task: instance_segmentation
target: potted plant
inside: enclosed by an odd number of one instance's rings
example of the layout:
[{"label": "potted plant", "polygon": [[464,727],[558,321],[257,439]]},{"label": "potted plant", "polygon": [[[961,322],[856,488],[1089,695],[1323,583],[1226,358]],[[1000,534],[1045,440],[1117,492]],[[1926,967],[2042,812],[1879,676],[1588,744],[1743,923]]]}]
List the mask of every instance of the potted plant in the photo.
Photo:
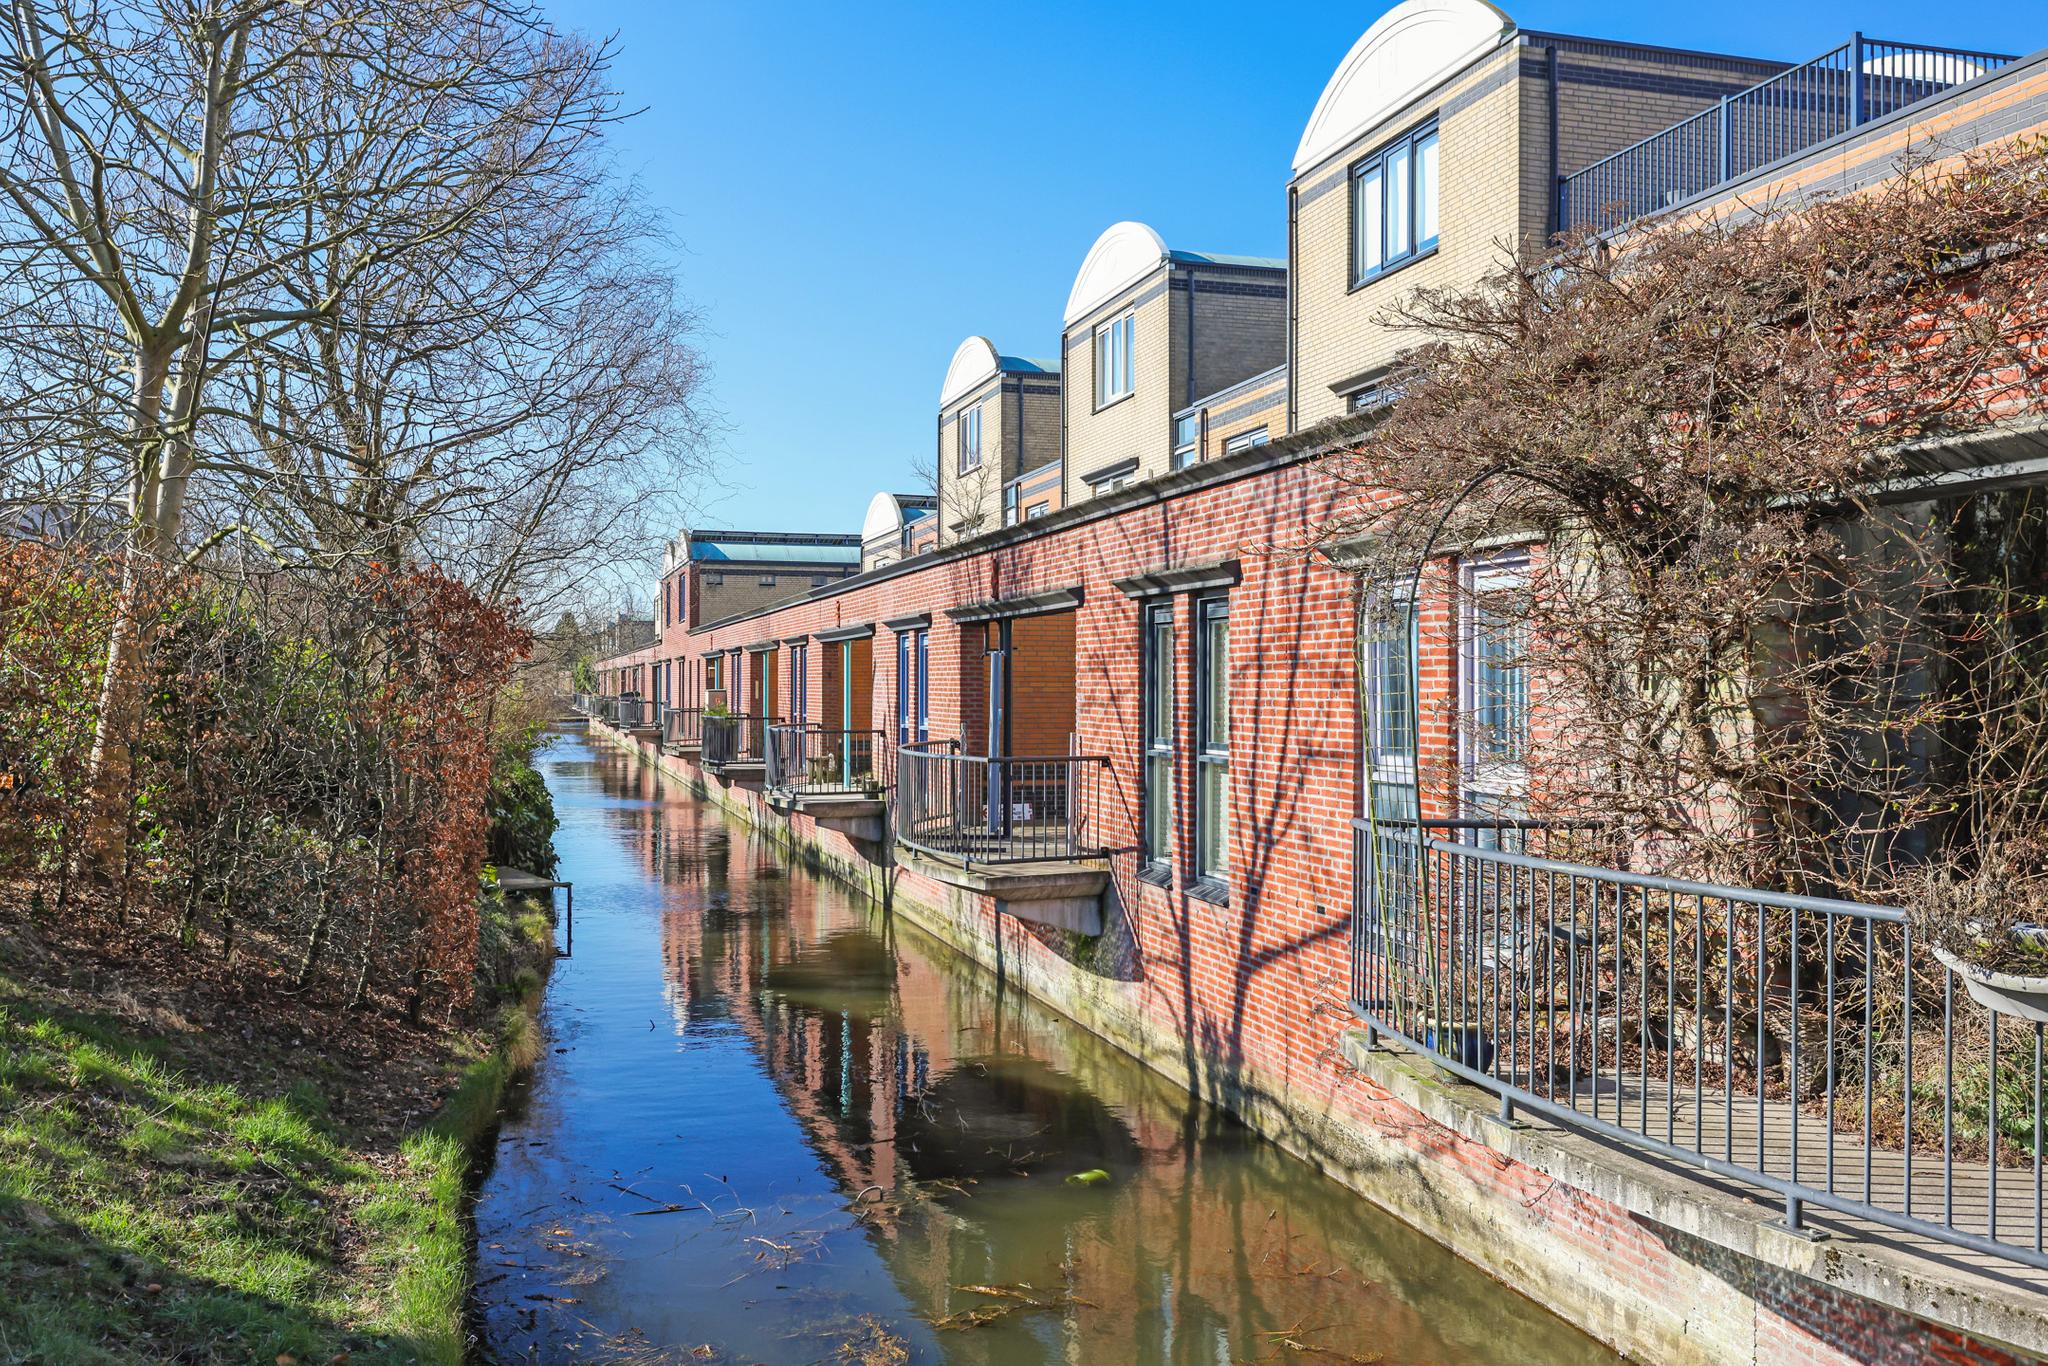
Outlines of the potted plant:
[{"label": "potted plant", "polygon": [[2031,836],[1988,846],[1976,867],[1967,869],[1951,863],[1920,871],[1906,881],[1905,902],[1909,927],[1960,980],[1970,996],[1992,1011],[2036,1023],[2048,1023],[2048,840]]}]

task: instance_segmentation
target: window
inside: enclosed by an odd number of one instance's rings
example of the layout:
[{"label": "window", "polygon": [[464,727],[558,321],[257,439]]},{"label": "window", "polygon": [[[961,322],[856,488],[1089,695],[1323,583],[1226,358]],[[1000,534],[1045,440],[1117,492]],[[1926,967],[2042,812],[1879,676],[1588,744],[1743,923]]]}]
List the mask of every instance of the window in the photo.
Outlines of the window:
[{"label": "window", "polygon": [[1263,425],[1253,430],[1239,433],[1227,439],[1224,444],[1222,452],[1226,455],[1269,444],[1270,437],[1268,428]]},{"label": "window", "polygon": [[1171,602],[1145,606],[1142,615],[1142,649],[1143,667],[1141,736],[1143,751],[1143,856],[1148,865],[1164,865],[1171,855],[1174,707],[1174,616]]},{"label": "window", "polygon": [[791,714],[790,721],[799,726],[806,725],[808,717],[808,644],[799,644],[790,646]]},{"label": "window", "polygon": [[1025,520],[1029,520],[1044,516],[1049,512],[1049,502],[1042,501],[1030,505],[1025,512]]},{"label": "window", "polygon": [[1217,882],[1226,881],[1229,869],[1228,838],[1228,748],[1229,726],[1228,668],[1228,599],[1221,596],[1196,599],[1193,612],[1196,631],[1196,856],[1194,870],[1198,878]]},{"label": "window", "polygon": [[775,575],[771,574],[763,574],[758,577],[758,586],[775,586],[777,580]]},{"label": "window", "polygon": [[1196,413],[1175,419],[1171,467],[1176,470],[1185,468],[1199,460],[1201,413]]},{"label": "window", "polygon": [[1347,411],[1354,414],[1377,411],[1391,405],[1401,396],[1399,387],[1391,382],[1381,381],[1352,392],[1347,399]]},{"label": "window", "polygon": [[1352,281],[1355,288],[1383,271],[1434,249],[1438,241],[1438,134],[1434,120],[1353,166],[1351,182],[1352,226]]},{"label": "window", "polygon": [[707,573],[704,577],[704,581],[707,586],[722,586],[724,581],[724,577],[722,573]]},{"label": "window", "polygon": [[1134,388],[1133,372],[1134,312],[1126,314],[1097,328],[1094,335],[1095,407],[1100,408],[1131,394]]},{"label": "window", "polygon": [[1382,820],[1413,820],[1415,813],[1414,678],[1417,626],[1406,599],[1381,595],[1370,604],[1365,629],[1370,790],[1364,794],[1373,815]]},{"label": "window", "polygon": [[957,460],[958,471],[963,474],[980,466],[982,453],[982,404],[978,404],[960,414],[956,422]]},{"label": "window", "polygon": [[928,630],[910,630],[897,634],[897,740],[900,745],[929,739]]},{"label": "window", "polygon": [[815,574],[811,576],[811,587],[815,588],[824,586],[829,581],[829,576],[822,574]]},{"label": "window", "polygon": [[1511,816],[1518,808],[1529,736],[1529,700],[1526,614],[1527,562],[1517,554],[1468,565],[1464,572],[1464,605],[1460,645],[1459,683],[1464,720],[1460,741],[1467,812],[1479,816]]},{"label": "window", "polygon": [[1014,525],[1019,519],[1019,510],[1020,488],[1013,484],[1005,487],[1003,498],[1003,526]]}]

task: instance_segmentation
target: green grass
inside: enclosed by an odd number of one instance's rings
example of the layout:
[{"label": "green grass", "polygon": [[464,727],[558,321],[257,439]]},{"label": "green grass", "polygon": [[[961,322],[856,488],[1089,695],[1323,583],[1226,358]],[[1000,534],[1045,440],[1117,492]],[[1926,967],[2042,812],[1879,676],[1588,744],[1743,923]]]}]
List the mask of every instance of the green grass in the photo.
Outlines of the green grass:
[{"label": "green grass", "polygon": [[[32,985],[0,970],[0,1287],[0,1362],[271,1362],[282,1354],[310,1364],[347,1352],[350,1363],[461,1362],[470,1271],[464,1207],[474,1153],[494,1125],[506,1084],[538,1052],[537,1029],[524,1003],[503,1007],[495,1047],[468,1064],[455,1091],[432,1120],[403,1138],[395,1155],[346,1132],[329,1114],[325,1088],[348,1084],[344,1076],[302,1077],[270,1095],[234,1078],[232,1060],[98,1016],[48,1007]],[[532,980],[518,983],[530,1004]]]}]

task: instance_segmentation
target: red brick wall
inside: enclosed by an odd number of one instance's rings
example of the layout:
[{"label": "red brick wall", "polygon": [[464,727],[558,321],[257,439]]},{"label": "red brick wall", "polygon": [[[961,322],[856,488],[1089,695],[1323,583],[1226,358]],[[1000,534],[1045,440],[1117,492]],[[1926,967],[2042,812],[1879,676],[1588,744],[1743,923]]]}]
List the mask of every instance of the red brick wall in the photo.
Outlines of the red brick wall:
[{"label": "red brick wall", "polygon": [[[1125,966],[1090,985],[1102,1009],[1141,1022],[1127,1044],[1156,1059],[1179,1058],[1208,1093],[1229,1097],[1249,1087],[1267,1114],[1310,1115],[1365,1133],[1516,1211],[1591,1281],[1638,1291],[1634,1301],[1685,1321],[1692,1309],[1668,1303],[1667,1284],[1695,1281],[1720,1250],[1687,1252],[1680,1239],[1652,1231],[1627,1210],[1568,1187],[1436,1124],[1339,1061],[1338,1042],[1347,1027],[1351,820],[1359,810],[1353,580],[1302,548],[1306,531],[1324,520],[1334,491],[1313,468],[1297,465],[1213,485],[958,559],[945,559],[693,637],[690,653],[929,612],[932,735],[975,740],[984,724],[984,626],[951,622],[948,606],[1076,587],[1084,597],[1077,612],[1016,621],[1020,653],[1070,661],[1073,728],[1081,751],[1108,756],[1098,821],[1112,855],[1111,934],[1123,940]],[[1140,879],[1139,607],[1111,582],[1135,573],[1233,558],[1242,566],[1231,600],[1230,886],[1226,905],[1188,894],[1193,836],[1194,623],[1190,596],[1174,597],[1176,745],[1174,838],[1167,885]],[[1837,1324],[1867,1321],[1901,1359],[1927,1359],[1947,1349],[1948,1334],[1804,1280],[1752,1296],[1773,1319],[1773,1359],[1847,1360],[1858,1350]],[[1442,565],[1425,578],[1421,632],[1425,771],[1453,752],[1454,567]],[[1060,938],[1000,917],[987,902],[961,916],[978,941],[1000,941],[1016,972],[1069,972]],[[878,626],[868,700],[871,725],[894,735],[897,638]],[[954,894],[904,862],[886,874],[902,895],[932,906],[954,904]],[[1020,691],[1029,727],[1051,726],[1053,687]],[[856,847],[807,826],[806,833],[852,868],[873,865]],[[1428,807],[1447,812],[1455,794],[1446,786],[1425,793]]]}]

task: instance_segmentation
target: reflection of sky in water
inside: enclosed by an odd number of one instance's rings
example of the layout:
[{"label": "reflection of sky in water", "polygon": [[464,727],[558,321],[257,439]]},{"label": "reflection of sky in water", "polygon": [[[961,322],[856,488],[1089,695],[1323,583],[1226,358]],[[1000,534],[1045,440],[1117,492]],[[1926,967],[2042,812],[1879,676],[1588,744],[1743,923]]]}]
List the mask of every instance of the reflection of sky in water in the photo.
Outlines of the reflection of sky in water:
[{"label": "reflection of sky in water", "polygon": [[989,1363],[1582,1362],[1601,1357],[1588,1340],[1108,1047],[824,879],[791,866],[758,837],[660,786],[630,759],[568,735],[542,761],[561,815],[561,875],[576,882],[576,957],[558,964],[546,1001],[550,1049],[520,1110],[506,1124],[477,1209],[479,1312],[495,1358],[798,1363],[850,1360]]}]

